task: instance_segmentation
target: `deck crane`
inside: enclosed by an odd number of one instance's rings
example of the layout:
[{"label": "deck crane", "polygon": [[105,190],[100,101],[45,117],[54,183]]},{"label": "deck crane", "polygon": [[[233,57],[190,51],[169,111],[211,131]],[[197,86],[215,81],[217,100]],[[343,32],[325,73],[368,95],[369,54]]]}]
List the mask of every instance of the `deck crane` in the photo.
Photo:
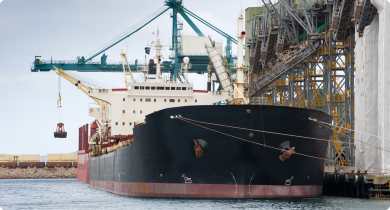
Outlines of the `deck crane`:
[{"label": "deck crane", "polygon": [[[134,83],[134,78],[131,72],[131,68],[130,68],[126,54],[122,50],[120,54],[122,59],[122,64],[124,75],[125,80],[126,88],[128,88],[127,76],[131,76],[131,82]],[[126,66],[124,62],[125,60],[126,62]],[[127,66],[127,69],[126,71],[126,67]]]},{"label": "deck crane", "polygon": [[[69,74],[62,69],[60,69],[53,65],[53,67],[52,72],[53,71],[60,76],[64,78],[74,85],[83,92],[89,96],[89,94],[90,88],[84,84],[79,80]],[[103,111],[105,110],[109,110],[109,104],[100,100],[96,99],[91,97],[92,100],[96,102],[96,104],[100,105],[100,106]],[[90,111],[91,113],[91,110]]]}]

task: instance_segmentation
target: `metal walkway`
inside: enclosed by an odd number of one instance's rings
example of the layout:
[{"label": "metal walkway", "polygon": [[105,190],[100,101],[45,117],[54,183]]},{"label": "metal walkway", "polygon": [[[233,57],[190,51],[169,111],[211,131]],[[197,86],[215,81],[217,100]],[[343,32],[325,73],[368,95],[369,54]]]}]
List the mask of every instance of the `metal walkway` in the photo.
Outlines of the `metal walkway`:
[{"label": "metal walkway", "polygon": [[249,93],[250,97],[254,97],[258,96],[263,93],[268,89],[268,86],[275,82],[279,78],[285,74],[285,73],[293,68],[298,64],[309,57],[316,50],[312,45],[308,45],[305,47],[302,46],[298,49],[287,51],[282,54],[278,54],[279,60],[276,64],[272,66],[271,71],[259,78],[254,80],[252,84],[250,85],[249,89]]},{"label": "metal walkway", "polygon": [[[358,24],[357,31],[359,32],[363,32],[364,28],[371,23],[373,10],[374,9],[374,5],[372,4],[370,0],[364,0],[363,2],[363,6],[361,10],[361,13],[359,13],[359,17],[357,22]],[[357,13],[356,11],[355,16]]]},{"label": "metal walkway", "polygon": [[[338,18],[338,23],[336,28],[333,27],[334,38],[337,40],[344,40],[346,36],[347,30],[349,26],[351,17],[351,12],[353,8],[353,6],[354,0],[338,0],[340,1],[335,1],[333,17],[333,21],[337,20]],[[333,26],[336,23],[332,23]]]}]

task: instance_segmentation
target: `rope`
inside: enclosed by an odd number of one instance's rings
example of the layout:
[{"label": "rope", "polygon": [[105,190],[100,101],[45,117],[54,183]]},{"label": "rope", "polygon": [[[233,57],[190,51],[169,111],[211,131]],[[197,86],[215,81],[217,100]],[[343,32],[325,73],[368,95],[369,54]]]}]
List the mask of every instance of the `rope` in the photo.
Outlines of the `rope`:
[{"label": "rope", "polygon": [[[256,142],[241,138],[228,134],[205,127],[194,123],[189,121],[190,119],[179,116],[178,119],[183,121],[194,125],[211,131],[224,135],[234,138],[251,143],[266,147],[277,150],[281,151],[285,151],[282,149],[270,146]],[[338,161],[313,156],[295,152],[294,154],[300,155],[306,157],[308,157],[321,160],[334,162],[337,163]],[[372,167],[357,165],[356,164],[353,166],[360,166],[360,167],[376,169],[382,170],[386,170],[390,171],[390,169],[385,169]],[[254,130],[252,129],[244,129],[247,130]],[[232,126],[225,126],[228,127],[234,127]],[[292,136],[296,136],[294,135],[289,135]],[[285,134],[288,135],[290,134]],[[195,121],[194,119],[193,121]],[[212,124],[211,122],[210,124]],[[272,133],[274,133],[273,131]]]},{"label": "rope", "polygon": [[[386,149],[390,149],[390,148],[384,147],[380,147],[373,145],[367,143],[362,141],[355,138],[352,138],[354,140],[362,143],[364,144],[349,143],[347,144],[362,145],[373,147],[390,153],[390,151],[388,150],[384,150]],[[327,123],[320,121],[317,122],[325,124],[323,126],[328,128],[332,130],[333,130],[333,128],[326,125],[328,125],[337,127],[341,127],[336,125],[331,125]],[[343,134],[337,134],[339,135],[346,136],[348,135]],[[352,137],[348,136],[350,139]]]},{"label": "rope", "polygon": [[[277,135],[281,135],[293,137],[300,138],[317,140],[331,142],[333,142],[333,140],[323,139],[311,137],[302,136],[289,134],[285,134],[276,132],[273,132],[262,130],[251,129],[238,127],[232,126],[223,125],[198,121],[182,117],[181,118],[195,122],[200,123],[213,125],[217,126],[233,128],[238,129],[253,131],[267,133]],[[375,147],[382,150],[390,153],[390,151],[386,150],[383,149],[376,146],[365,143],[356,139],[356,140],[365,144],[368,146]],[[361,144],[349,143],[352,144],[359,145]],[[326,125],[325,127],[327,127]]]},{"label": "rope", "polygon": [[358,131],[351,129],[346,128],[336,125],[334,125],[320,121],[316,121],[323,124],[331,125],[329,126],[339,127],[339,128],[355,132],[360,133],[371,136],[379,138],[388,139],[390,140],[390,138],[383,137],[367,133]]}]

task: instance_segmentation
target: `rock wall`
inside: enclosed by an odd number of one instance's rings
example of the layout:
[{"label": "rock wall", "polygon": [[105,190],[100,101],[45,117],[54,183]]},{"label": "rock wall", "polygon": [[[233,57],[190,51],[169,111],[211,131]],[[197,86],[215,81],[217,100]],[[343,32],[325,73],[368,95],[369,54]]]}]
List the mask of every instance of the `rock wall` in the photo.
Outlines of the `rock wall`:
[{"label": "rock wall", "polygon": [[35,169],[37,168],[23,169],[1,169],[0,167],[0,179],[46,179],[67,178],[77,178],[77,168],[43,168]]}]

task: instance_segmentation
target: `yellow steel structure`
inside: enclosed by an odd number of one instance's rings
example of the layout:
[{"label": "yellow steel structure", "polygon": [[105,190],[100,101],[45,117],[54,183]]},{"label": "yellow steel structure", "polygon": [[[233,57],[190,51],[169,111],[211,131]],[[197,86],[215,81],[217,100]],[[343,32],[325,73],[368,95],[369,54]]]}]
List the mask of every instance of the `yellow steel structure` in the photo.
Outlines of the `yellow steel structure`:
[{"label": "yellow steel structure", "polygon": [[[63,70],[58,68],[53,65],[54,69],[52,69],[53,71],[67,80],[71,83],[75,85],[76,87],[89,96],[89,92],[90,88],[85,85],[75,78],[67,73]],[[106,103],[97,99],[90,97],[93,100],[99,105],[102,104],[103,108],[109,108],[109,105]]]},{"label": "yellow steel structure", "polygon": [[[121,55],[123,71],[124,72],[125,84],[127,89],[128,87],[127,76],[131,76],[131,82],[134,83],[134,79],[132,74],[131,71],[128,61],[126,54],[122,50],[120,54]],[[126,61],[126,67],[124,62],[124,61]],[[127,70],[126,68],[127,65]]]}]

